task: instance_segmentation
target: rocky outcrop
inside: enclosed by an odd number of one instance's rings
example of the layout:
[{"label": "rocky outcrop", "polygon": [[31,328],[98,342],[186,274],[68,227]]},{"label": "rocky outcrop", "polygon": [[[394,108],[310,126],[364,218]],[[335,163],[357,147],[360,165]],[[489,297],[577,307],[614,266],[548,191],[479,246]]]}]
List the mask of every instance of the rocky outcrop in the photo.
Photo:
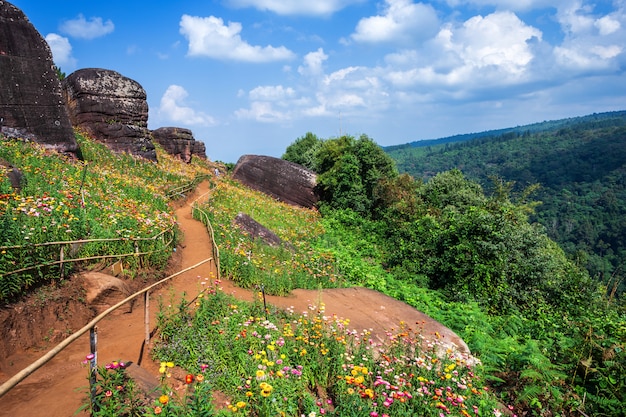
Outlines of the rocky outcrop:
[{"label": "rocky outcrop", "polygon": [[191,130],[183,128],[173,127],[162,127],[152,131],[152,135],[155,142],[160,144],[166,152],[179,158],[186,163],[190,163],[193,155],[201,158],[206,159],[206,155],[204,143],[196,141]]},{"label": "rocky outcrop", "polygon": [[147,124],[148,116],[148,107],[145,91],[141,85],[135,81],[122,75],[115,71],[95,68],[89,68],[76,71],[63,80],[62,84],[64,97],[69,111],[70,119],[73,125],[85,131],[90,137],[103,143],[116,152],[125,152],[151,160],[156,161],[156,153]]},{"label": "rocky outcrop", "polygon": [[0,131],[4,136],[36,141],[48,148],[67,153],[77,153],[78,147],[66,108],[63,103],[60,83],[48,44],[29,21],[22,11],[6,1],[0,1]]},{"label": "rocky outcrop", "polygon": [[[98,314],[128,297],[132,292],[126,283],[120,279],[113,276],[98,272],[91,271],[80,274],[86,293],[85,299],[88,305],[98,313]],[[115,314],[126,313],[132,312],[132,301],[117,309]]]},{"label": "rocky outcrop", "polygon": [[300,165],[284,160],[268,156],[244,155],[238,161],[231,176],[249,187],[260,191],[288,204],[310,208],[314,207],[320,198],[315,191],[316,183],[316,174]]},{"label": "rocky outcrop", "polygon": [[208,159],[206,155],[206,146],[204,142],[196,140],[194,143],[193,155],[196,155],[205,159]]},{"label": "rocky outcrop", "polygon": [[248,215],[242,212],[238,213],[233,222],[237,226],[243,230],[252,240],[261,239],[266,245],[274,247],[281,246],[283,243],[281,239],[273,232],[265,227]]},{"label": "rocky outcrop", "polygon": [[25,178],[22,172],[11,164],[4,160],[5,159],[0,158],[0,174],[1,172],[0,178],[5,175],[8,178],[12,188],[18,192],[20,192],[24,184]]}]

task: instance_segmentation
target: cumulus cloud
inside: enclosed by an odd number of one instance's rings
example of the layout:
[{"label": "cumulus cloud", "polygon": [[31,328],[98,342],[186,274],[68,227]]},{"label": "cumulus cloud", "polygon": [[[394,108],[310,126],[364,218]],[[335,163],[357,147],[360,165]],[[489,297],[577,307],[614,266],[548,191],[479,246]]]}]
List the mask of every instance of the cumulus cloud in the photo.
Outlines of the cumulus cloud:
[{"label": "cumulus cloud", "polygon": [[227,2],[234,7],[253,7],[259,10],[270,11],[280,15],[329,15],[342,9],[352,4],[364,2],[364,0],[271,0],[231,0]]},{"label": "cumulus cloud", "polygon": [[111,20],[103,21],[102,17],[93,17],[88,20],[80,13],[75,19],[64,21],[60,26],[60,31],[63,33],[75,38],[85,39],[89,40],[104,36],[114,31],[115,26]]},{"label": "cumulus cloud", "polygon": [[249,119],[265,123],[273,123],[286,121],[290,119],[290,115],[288,111],[281,111],[274,109],[272,103],[261,101],[253,101],[251,104],[249,109],[239,109],[235,111],[235,116],[239,119]]},{"label": "cumulus cloud", "polygon": [[623,55],[626,45],[624,41],[626,34],[622,22],[626,22],[626,16],[623,9],[619,9],[610,14],[602,15],[596,14],[592,6],[582,4],[580,1],[575,1],[557,11],[557,19],[560,24],[565,35],[563,42],[554,48],[554,58],[561,68],[568,71],[592,71],[616,69],[620,66],[619,57]]},{"label": "cumulus cloud", "polygon": [[213,16],[205,17],[199,17],[183,15],[180,22],[180,31],[189,41],[188,55],[193,56],[204,56],[216,59],[252,62],[267,62],[293,59],[295,54],[283,46],[278,47],[268,46],[252,46],[241,38],[242,24],[237,22],[230,22],[226,25],[222,19]]},{"label": "cumulus cloud", "polygon": [[185,104],[185,100],[188,96],[188,92],[183,87],[176,85],[170,85],[162,97],[160,102],[159,115],[167,120],[185,125],[211,126],[217,124],[214,118],[202,112],[193,109]]},{"label": "cumulus cloud", "polygon": [[72,47],[68,39],[59,35],[54,33],[50,33],[45,38],[52,52],[54,63],[59,67],[68,67],[72,69],[76,67],[77,61],[72,55]]},{"label": "cumulus cloud", "polygon": [[361,19],[351,37],[354,41],[371,43],[386,42],[408,42],[423,39],[435,34],[439,23],[436,12],[431,5],[420,3],[414,3],[410,0],[385,0],[385,6],[383,14]]},{"label": "cumulus cloud", "polygon": [[260,101],[279,101],[294,97],[295,95],[295,91],[293,88],[289,87],[286,88],[281,85],[277,86],[261,86],[257,87],[250,91],[249,96],[251,100]]},{"label": "cumulus cloud", "polygon": [[328,59],[328,55],[324,54],[323,48],[318,48],[318,50],[314,52],[307,53],[303,59],[304,63],[298,67],[298,71],[301,75],[310,77],[318,76],[323,74],[323,66],[324,62]]},{"label": "cumulus cloud", "polygon": [[619,21],[610,16],[604,16],[594,21],[594,25],[598,30],[600,35],[604,36],[609,35],[615,32],[621,28],[621,25]]}]

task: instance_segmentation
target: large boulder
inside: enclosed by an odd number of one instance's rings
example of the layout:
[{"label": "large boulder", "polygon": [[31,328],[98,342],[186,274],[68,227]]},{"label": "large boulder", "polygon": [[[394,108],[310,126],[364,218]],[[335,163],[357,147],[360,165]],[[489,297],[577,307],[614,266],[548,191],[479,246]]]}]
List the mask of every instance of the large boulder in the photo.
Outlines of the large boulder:
[{"label": "large boulder", "polygon": [[5,1],[0,1],[0,133],[8,137],[17,137],[38,142],[47,148],[67,153],[77,153],[78,147],[67,111],[63,102],[60,83],[49,46],[20,9]]},{"label": "large boulder", "polygon": [[73,125],[85,131],[90,137],[103,143],[116,152],[125,152],[151,160],[156,161],[156,153],[147,124],[148,118],[148,108],[146,92],[139,83],[115,71],[96,68],[88,68],[75,71],[62,81],[62,86],[71,121]]},{"label": "large boulder", "polygon": [[298,164],[270,156],[244,155],[238,161],[231,176],[242,183],[252,188],[267,194],[279,200],[289,204],[309,208],[313,208],[320,199],[315,190],[317,177],[315,173]]},{"label": "large boulder", "polygon": [[[173,127],[162,127],[152,131],[152,135],[155,142],[159,143],[163,147],[166,152],[179,158],[185,162],[190,163],[193,155],[206,159],[204,143],[196,141],[191,130],[185,128]],[[198,142],[203,145],[199,147]]]},{"label": "large boulder", "polygon": [[[120,279],[113,276],[98,272],[88,271],[80,274],[78,279],[82,279],[86,293],[85,298],[86,303],[98,314],[99,314],[128,297],[132,292],[128,285]],[[115,314],[129,313],[132,312],[133,302],[129,302],[118,309]]]},{"label": "large boulder", "polygon": [[253,240],[259,239],[269,246],[275,247],[283,245],[283,241],[272,231],[268,229],[248,215],[240,212],[237,215],[232,223],[241,229]]}]

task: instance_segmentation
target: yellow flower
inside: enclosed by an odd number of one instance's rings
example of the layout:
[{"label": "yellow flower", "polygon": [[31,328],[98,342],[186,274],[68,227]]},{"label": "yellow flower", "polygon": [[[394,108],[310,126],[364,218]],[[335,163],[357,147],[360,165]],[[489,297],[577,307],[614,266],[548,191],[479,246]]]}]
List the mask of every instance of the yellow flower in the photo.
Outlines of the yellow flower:
[{"label": "yellow flower", "polygon": [[257,380],[261,380],[265,379],[265,372],[262,370],[257,370],[256,373],[256,378]]},{"label": "yellow flower", "polygon": [[169,397],[166,395],[161,395],[159,398],[159,402],[164,405],[168,403],[169,401]]},{"label": "yellow flower", "polygon": [[245,407],[246,405],[246,403],[242,401],[240,401],[236,403],[236,407],[239,409],[241,409]]},{"label": "yellow flower", "polygon": [[202,374],[198,374],[197,376],[196,374],[196,378],[195,376],[197,382],[202,382],[204,380],[204,376]]},{"label": "yellow flower", "polygon": [[174,363],[170,361],[171,362],[168,362],[166,363],[167,367],[172,368],[175,366]]},{"label": "yellow flower", "polygon": [[259,385],[261,389],[261,396],[265,397],[269,397],[270,396],[273,389],[273,388],[271,385],[264,382],[263,382]]}]

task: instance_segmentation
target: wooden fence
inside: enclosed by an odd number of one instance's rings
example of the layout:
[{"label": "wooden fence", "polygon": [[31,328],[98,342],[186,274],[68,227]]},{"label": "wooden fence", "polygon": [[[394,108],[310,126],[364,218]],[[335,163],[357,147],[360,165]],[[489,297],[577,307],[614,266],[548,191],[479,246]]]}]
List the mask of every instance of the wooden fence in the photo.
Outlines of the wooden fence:
[{"label": "wooden fence", "polygon": [[[193,217],[202,222],[206,227],[213,245],[213,256],[163,279],[131,295],[98,315],[82,328],[68,337],[37,360],[0,385],[0,398],[27,377],[47,363],[77,339],[86,333],[90,331],[90,351],[94,354],[90,362],[90,382],[94,383],[97,366],[97,351],[96,324],[105,318],[115,310],[139,296],[144,294],[144,308],[145,342],[147,347],[150,338],[149,307],[149,291],[154,288],[165,283],[175,277],[209,262],[214,262],[217,270],[218,278],[220,280],[219,257],[219,250],[214,242],[214,232],[207,213],[199,207],[196,200],[192,205],[192,211]],[[134,252],[127,255],[107,255],[77,259],[56,261],[45,265],[46,266],[63,262],[88,260],[100,258],[143,255],[139,252]],[[180,187],[173,192],[173,196],[187,192],[194,188],[198,182],[194,181],[192,186]],[[43,243],[39,245],[66,244],[88,242],[85,240],[69,242],[55,242]],[[153,239],[163,235],[165,231],[152,238],[143,239]],[[22,269],[35,268],[43,266],[38,265]],[[16,273],[21,270],[16,270],[6,274]],[[116,239],[93,239],[97,240],[118,240]],[[92,383],[92,395],[94,385]]]}]

